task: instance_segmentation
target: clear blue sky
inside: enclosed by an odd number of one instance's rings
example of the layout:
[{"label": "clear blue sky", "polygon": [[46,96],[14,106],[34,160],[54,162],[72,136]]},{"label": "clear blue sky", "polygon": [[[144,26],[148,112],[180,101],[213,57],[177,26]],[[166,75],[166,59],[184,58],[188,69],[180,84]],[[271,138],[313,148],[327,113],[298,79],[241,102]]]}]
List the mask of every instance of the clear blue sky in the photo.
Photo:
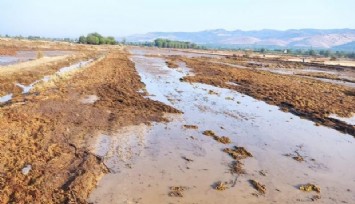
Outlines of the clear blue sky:
[{"label": "clear blue sky", "polygon": [[274,29],[280,30],[306,28],[355,28],[355,0],[57,0],[0,0],[0,34],[21,35],[36,35],[52,37],[73,37],[95,31],[106,35],[119,36],[156,31],[196,31],[221,28],[229,30],[241,29],[245,30]]}]

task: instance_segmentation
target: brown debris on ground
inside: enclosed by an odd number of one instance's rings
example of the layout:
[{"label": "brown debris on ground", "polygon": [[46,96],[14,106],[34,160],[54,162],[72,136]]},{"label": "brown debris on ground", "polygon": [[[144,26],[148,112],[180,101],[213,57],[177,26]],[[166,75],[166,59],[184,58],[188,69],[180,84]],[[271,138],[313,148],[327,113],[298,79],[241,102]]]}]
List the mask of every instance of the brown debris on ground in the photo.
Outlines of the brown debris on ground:
[{"label": "brown debris on ground", "polygon": [[[321,124],[355,136],[355,126],[351,125],[339,120],[328,117],[331,113],[343,117],[350,117],[355,111],[355,89],[339,85],[324,82],[317,80],[295,76],[283,75],[255,69],[239,69],[228,65],[215,62],[215,59],[207,58],[194,58],[180,57],[180,60],[186,63],[188,67],[193,69],[195,76],[185,76],[182,81],[203,83],[224,88],[233,89],[237,91],[251,96],[257,99],[262,100],[270,104],[279,106],[283,111],[289,111],[294,114],[308,119]],[[235,86],[228,83],[231,82],[238,84],[240,86]]]},{"label": "brown debris on ground", "polygon": [[212,90],[210,90],[209,89],[208,94],[213,95],[220,95],[218,93]]},{"label": "brown debris on ground", "polygon": [[219,181],[220,182],[216,182],[213,186],[215,187],[213,188],[219,191],[223,191],[228,189],[227,185],[228,183],[227,182],[223,182]]},{"label": "brown debris on ground", "polygon": [[167,60],[166,63],[169,68],[178,68],[179,66],[175,61]]},{"label": "brown debris on ground", "polygon": [[[162,103],[145,98],[138,92],[143,86],[133,64],[128,58],[125,52],[113,49],[104,59],[76,73],[72,76],[56,80],[48,84],[44,83],[34,89],[37,94],[16,97],[13,102],[0,108],[0,200],[5,203],[86,203],[86,199],[99,180],[108,170],[99,158],[89,152],[84,144],[87,138],[103,131],[110,132],[123,125],[132,125],[154,121],[167,121],[163,116],[164,112],[173,113],[179,113],[179,111]],[[79,101],[85,95],[97,95],[99,100],[92,104],[84,104]],[[31,170],[24,171],[26,175],[21,172],[26,165],[31,165]]]},{"label": "brown debris on ground", "polygon": [[260,170],[259,173],[261,176],[266,176],[267,174],[267,172],[263,170]]},{"label": "brown debris on ground", "polygon": [[305,159],[301,156],[296,156],[292,157],[293,159],[299,162],[305,161],[303,160]]},{"label": "brown debris on ground", "polygon": [[249,157],[252,157],[252,154],[245,149],[244,147],[240,147],[234,146],[233,149],[229,148],[225,148],[223,151],[229,154],[235,161],[234,161],[229,165],[230,169],[230,172],[233,174],[241,175],[242,174],[246,174],[246,172],[243,167],[244,166],[241,160],[245,159]]},{"label": "brown debris on ground", "polygon": [[184,125],[184,128],[189,129],[198,129],[198,126],[196,125]]},{"label": "brown debris on ground", "polygon": [[179,66],[179,61],[177,56],[171,56],[165,59],[167,60],[165,61],[166,65],[170,68],[178,68]]},{"label": "brown debris on ground", "polygon": [[202,133],[203,134],[207,136],[215,136],[215,133],[211,130],[207,130]]},{"label": "brown debris on ground", "polygon": [[313,184],[309,183],[308,184],[302,185],[298,188],[302,191],[309,192],[314,191],[318,193],[320,193],[320,187],[317,186]]},{"label": "brown debris on ground", "polygon": [[187,156],[182,156],[182,160],[183,159],[188,162],[192,162],[193,160],[186,157]]},{"label": "brown debris on ground", "polygon": [[244,168],[244,164],[241,161],[237,160],[235,161],[234,161],[229,165],[231,173],[234,174],[240,175],[241,174],[246,174],[246,172]]},{"label": "brown debris on ground", "polygon": [[225,136],[220,137],[215,134],[212,130],[207,130],[203,132],[204,135],[213,137],[213,139],[223,144],[227,144],[231,143],[231,142],[230,138],[229,138]]},{"label": "brown debris on ground", "polygon": [[[293,157],[291,158],[299,162],[303,162],[304,161],[304,157],[302,156],[301,155],[298,151],[299,150],[295,150],[294,153],[296,154],[293,154],[289,153],[284,155],[284,156],[291,157]],[[301,147],[300,148],[301,150]]]},{"label": "brown debris on ground", "polygon": [[221,58],[220,61],[225,63],[254,68],[272,68],[293,69],[302,69],[306,67],[305,63],[289,61],[284,61],[280,59],[276,59],[276,58],[272,59],[256,57],[249,57],[245,55],[241,56],[228,56],[224,58]]},{"label": "brown debris on ground", "polygon": [[168,194],[170,197],[183,197],[183,192],[189,189],[188,187],[180,186],[171,186],[173,187],[169,187],[170,191]]},{"label": "brown debris on ground", "polygon": [[261,194],[265,194],[266,193],[266,189],[265,185],[263,185],[258,182],[254,180],[249,180],[249,181],[254,188]]},{"label": "brown debris on ground", "polygon": [[248,157],[253,157],[251,153],[247,151],[244,147],[240,147],[234,146],[234,148],[233,149],[229,148],[225,148],[223,151],[227,153],[232,157],[237,160],[244,159]]},{"label": "brown debris on ground", "polygon": [[328,79],[342,81],[346,82],[355,83],[355,80],[353,80],[345,78],[340,77],[334,74],[325,73],[317,72],[313,72],[309,73],[296,73],[295,75],[311,77],[317,78]]},{"label": "brown debris on ground", "polygon": [[231,143],[231,142],[230,138],[226,137],[227,136],[217,137],[219,136],[214,136],[214,139],[219,142],[223,144],[227,144]]}]

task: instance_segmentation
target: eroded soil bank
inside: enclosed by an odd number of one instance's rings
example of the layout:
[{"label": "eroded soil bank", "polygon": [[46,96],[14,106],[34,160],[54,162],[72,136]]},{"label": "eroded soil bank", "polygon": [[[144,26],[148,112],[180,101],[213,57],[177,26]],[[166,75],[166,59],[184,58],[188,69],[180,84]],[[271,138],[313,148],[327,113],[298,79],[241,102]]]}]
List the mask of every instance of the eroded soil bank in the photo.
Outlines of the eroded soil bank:
[{"label": "eroded soil bank", "polygon": [[[161,103],[153,101],[144,97],[144,93],[138,91],[145,88],[136,72],[133,64],[128,58],[126,52],[116,48],[110,50],[103,58],[69,74],[54,78],[50,81],[39,84],[28,94],[19,96],[11,102],[4,105],[0,108],[0,158],[0,202],[6,203],[85,203],[89,193],[96,185],[101,176],[108,171],[101,158],[89,152],[85,144],[88,138],[93,137],[100,131],[111,132],[122,126],[135,124],[146,123],[153,121],[164,121],[163,112],[178,113],[179,111]],[[30,74],[38,78],[43,72],[37,73],[35,68]],[[12,76],[22,78],[15,72]],[[54,67],[60,67],[62,63],[57,63]]]}]

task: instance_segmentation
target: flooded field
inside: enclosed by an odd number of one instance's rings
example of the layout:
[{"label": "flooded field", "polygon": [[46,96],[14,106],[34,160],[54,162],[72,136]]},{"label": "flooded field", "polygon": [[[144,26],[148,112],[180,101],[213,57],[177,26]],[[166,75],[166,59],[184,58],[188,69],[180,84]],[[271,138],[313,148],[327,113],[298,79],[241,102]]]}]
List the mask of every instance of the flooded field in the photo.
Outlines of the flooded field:
[{"label": "flooded field", "polygon": [[[181,82],[182,77],[195,75],[183,62],[175,69],[168,68],[163,55],[172,55],[185,54],[163,51],[148,51],[134,48],[130,50],[132,54],[131,58],[145,86],[145,91],[150,99],[162,102],[184,112],[180,114],[172,114],[166,115],[170,122],[125,127],[113,132],[102,132],[100,136],[92,138],[89,143],[90,151],[102,158],[110,171],[99,183],[97,188],[91,193],[88,201],[95,203],[265,203],[302,203],[315,201],[319,203],[352,203],[355,198],[355,175],[353,171],[355,167],[354,137],[323,126],[317,126],[313,122],[282,111],[277,107],[230,89],[221,88],[199,83]],[[223,150],[235,148],[235,146],[244,148],[253,155],[242,160],[235,160]],[[320,192],[303,192],[299,187],[309,183],[313,184],[320,188]],[[234,163],[239,161],[245,173],[230,171]],[[224,144],[219,141],[223,136],[230,139],[230,143]],[[206,131],[212,132],[215,136],[206,136]],[[239,86],[230,81],[230,85]],[[260,184],[258,189],[256,183]]]},{"label": "flooded field", "polygon": [[[28,85],[20,84],[21,83],[16,83],[16,87],[17,86],[22,89],[22,94],[27,94],[33,89],[35,85],[40,83],[41,82],[48,82],[52,79],[59,76],[59,77],[65,74],[75,70],[83,67],[86,66],[92,62],[93,62],[93,59],[89,59],[91,60],[83,61],[79,62],[69,66],[60,68],[57,72],[52,75],[48,75],[39,80],[37,80],[33,82]],[[12,100],[13,93],[11,93],[0,97],[0,106],[2,103],[6,103]]]},{"label": "flooded field", "polygon": [[[21,62],[24,62],[33,60],[37,59],[38,51],[19,51],[15,53],[17,54],[12,56],[0,55],[0,66],[4,66],[14,64]],[[71,51],[43,51],[40,53],[44,56],[42,57],[55,57],[57,56],[70,55],[74,53]]]},{"label": "flooded field", "polygon": [[74,1],[20,1],[0,0],[0,93],[0,204],[312,204],[355,204],[355,20],[355,0],[325,1],[197,1],[106,1],[102,2]]},{"label": "flooded field", "polygon": [[[93,46],[58,44],[44,44],[29,41],[25,48],[20,42],[13,41],[17,52],[9,52],[8,64],[0,67],[0,157],[0,201],[18,203],[209,203],[302,203],[307,202],[330,203],[351,203],[354,199],[355,176],[352,169],[355,168],[353,97],[353,87],[323,82],[327,80],[351,84],[353,73],[350,69],[341,71],[321,68],[299,68],[291,69],[288,65],[275,63],[276,67],[257,67],[261,62],[245,58],[241,60],[230,59],[221,54],[182,50],[111,46]],[[41,47],[45,57],[37,59],[35,51],[21,52],[35,46]]]}]

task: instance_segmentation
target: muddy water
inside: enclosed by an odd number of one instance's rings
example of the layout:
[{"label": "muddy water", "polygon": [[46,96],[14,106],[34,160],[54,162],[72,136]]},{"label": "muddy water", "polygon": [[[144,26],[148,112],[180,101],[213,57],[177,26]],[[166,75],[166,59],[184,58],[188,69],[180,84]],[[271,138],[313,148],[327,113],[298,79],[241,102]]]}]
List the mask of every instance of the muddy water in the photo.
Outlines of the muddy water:
[{"label": "muddy water", "polygon": [[0,66],[3,65],[10,65],[8,64],[16,63],[18,60],[18,58],[10,56],[0,56]]},{"label": "muddy water", "polygon": [[[4,66],[14,64],[21,62],[24,62],[32,60],[37,59],[37,56],[38,52],[36,51],[18,51],[15,56],[0,56],[0,66]],[[51,57],[67,55],[74,53],[73,51],[42,51],[43,56],[46,57]]]},{"label": "muddy water", "polygon": [[[62,68],[52,75],[46,76],[43,77],[43,79],[37,80],[32,83],[28,85],[20,84],[21,83],[16,83],[16,87],[17,86],[23,89],[22,94],[27,94],[39,83],[43,81],[43,82],[47,82],[49,81],[56,76],[59,76],[75,70],[78,69],[79,69],[88,65],[94,61],[93,59],[89,59],[89,60],[76,63],[69,66],[65,67]],[[13,95],[12,93],[4,96],[0,96],[0,104],[5,103],[11,101]],[[91,102],[89,99],[89,103]]]},{"label": "muddy water", "polygon": [[330,118],[334,118],[342,121],[351,125],[354,125],[355,127],[355,114],[352,115],[352,117],[346,118],[340,117],[334,114],[330,115]]},{"label": "muddy water", "polygon": [[8,94],[4,96],[0,96],[0,104],[3,103],[5,103],[11,100],[13,95],[14,94]]},{"label": "muddy water", "polygon": [[[99,183],[98,187],[90,196],[89,201],[95,203],[286,203],[309,202],[316,193],[306,193],[298,190],[299,184],[314,183],[321,188],[321,198],[318,203],[352,203],[355,198],[355,159],[355,139],[351,136],[343,134],[329,128],[315,126],[313,122],[301,119],[291,114],[280,111],[275,107],[233,91],[202,84],[189,84],[178,80],[190,71],[184,66],[174,70],[167,68],[163,59],[154,57],[144,57],[144,50],[132,50],[132,58],[151,98],[173,106],[185,113],[180,115],[167,115],[172,122],[128,127],[109,134],[104,133],[90,142],[92,152],[104,158],[106,165],[112,170]],[[243,146],[255,156],[244,160],[246,175],[237,176],[229,173],[228,165],[232,160],[222,149],[234,145]],[[228,145],[221,144],[202,134],[203,130],[213,130],[217,135],[227,136],[233,141]],[[249,183],[248,179],[255,179],[266,186],[267,192],[262,196],[254,196],[256,192]],[[168,197],[170,186],[184,186],[188,188],[182,198]],[[213,190],[212,185],[218,181],[231,183],[225,191]],[[286,154],[302,156],[305,161],[299,163]],[[196,125],[199,129],[186,129],[182,125]],[[266,176],[261,175],[258,171],[263,171]]]}]

